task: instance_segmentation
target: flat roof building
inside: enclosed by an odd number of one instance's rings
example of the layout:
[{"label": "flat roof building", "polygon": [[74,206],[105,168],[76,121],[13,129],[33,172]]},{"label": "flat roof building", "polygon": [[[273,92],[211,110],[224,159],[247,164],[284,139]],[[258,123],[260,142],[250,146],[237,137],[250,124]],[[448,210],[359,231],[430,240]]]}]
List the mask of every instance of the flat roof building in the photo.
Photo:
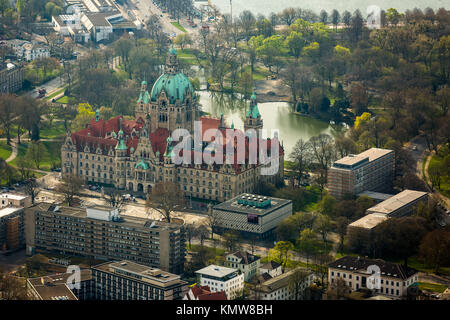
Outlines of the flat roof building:
[{"label": "flat roof building", "polygon": [[375,148],[371,148],[357,155],[349,155],[334,162],[328,173],[328,188],[331,195],[337,199],[341,199],[346,195],[356,195],[364,191],[390,192],[392,188],[394,175],[395,165],[394,150]]},{"label": "flat roof building", "polygon": [[89,300],[93,298],[92,291],[92,283],[91,270],[87,269],[80,270],[80,285],[79,289],[75,287],[70,288],[69,285],[72,279],[69,279],[74,273],[68,273],[49,275],[41,277],[27,279],[26,285],[27,287],[27,292],[30,298],[38,300]]},{"label": "flat roof building", "polygon": [[227,230],[237,230],[244,236],[257,236],[260,238],[269,238],[273,235],[273,231],[282,220],[292,215],[292,201],[284,199],[244,193],[229,200],[216,205],[212,209],[212,213],[217,222],[213,229],[218,232]]},{"label": "flat roof building", "polygon": [[403,190],[403,191],[374,206],[366,210],[367,214],[376,213],[386,214],[389,217],[402,217],[410,214],[413,212],[414,208],[419,202],[428,200],[428,193],[426,192],[411,190]]},{"label": "flat roof building", "polygon": [[88,257],[103,260],[127,260],[170,272],[179,274],[183,273],[186,247],[184,225],[176,223],[169,223],[131,216],[119,215],[118,211],[104,206],[95,206],[86,209],[82,208],[64,207],[48,203],[39,203],[25,210],[25,229],[27,249],[27,255],[36,252],[53,252],[61,254]]},{"label": "flat roof building", "polygon": [[184,297],[188,290],[187,282],[182,280],[180,276],[155,268],[150,267],[125,260],[115,262],[110,262],[95,266],[91,268],[96,300],[180,300]]},{"label": "flat roof building", "polygon": [[238,269],[215,265],[210,265],[206,267],[195,272],[197,274],[201,286],[209,286],[211,292],[215,292],[224,291],[229,300],[233,299],[240,294],[244,287],[244,274],[240,273]]}]

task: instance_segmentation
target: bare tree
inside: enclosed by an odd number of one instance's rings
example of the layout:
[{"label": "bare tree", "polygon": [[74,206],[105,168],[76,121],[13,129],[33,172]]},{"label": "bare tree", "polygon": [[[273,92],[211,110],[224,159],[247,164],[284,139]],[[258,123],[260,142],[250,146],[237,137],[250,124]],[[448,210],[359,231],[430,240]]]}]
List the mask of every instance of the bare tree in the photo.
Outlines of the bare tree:
[{"label": "bare tree", "polygon": [[180,188],[179,185],[172,182],[158,182],[149,194],[148,194],[146,202],[146,209],[154,209],[164,216],[165,219],[170,223],[173,212],[178,208],[182,207],[184,200],[183,193]]},{"label": "bare tree", "polygon": [[40,186],[36,179],[35,178],[31,178],[27,180],[25,186],[25,193],[29,195],[30,195],[32,204],[34,204],[36,196],[39,194],[40,190]]},{"label": "bare tree", "polygon": [[289,277],[288,283],[288,287],[291,292],[293,292],[294,296],[294,300],[299,300],[305,297],[305,293],[306,289],[305,282],[308,276],[309,276],[309,272],[307,270],[300,268],[296,268],[293,272]]},{"label": "bare tree", "polygon": [[111,190],[107,192],[106,193],[104,197],[105,201],[113,208],[117,209],[120,211],[125,204],[126,201],[122,194],[116,190]]},{"label": "bare tree", "polygon": [[300,186],[303,180],[304,174],[309,166],[310,162],[310,144],[302,139],[299,139],[296,143],[289,157],[295,162],[295,169],[297,173],[297,179]]},{"label": "bare tree", "polygon": [[211,205],[208,205],[207,222],[208,227],[209,227],[211,232],[210,234],[212,240],[214,237],[214,228],[222,226],[221,225],[221,220],[220,216],[217,212],[212,209]]},{"label": "bare tree", "polygon": [[70,207],[74,204],[75,196],[78,194],[82,187],[83,183],[83,179],[75,175],[69,175],[63,178],[61,183],[58,187],[57,190],[64,195],[64,198]]}]

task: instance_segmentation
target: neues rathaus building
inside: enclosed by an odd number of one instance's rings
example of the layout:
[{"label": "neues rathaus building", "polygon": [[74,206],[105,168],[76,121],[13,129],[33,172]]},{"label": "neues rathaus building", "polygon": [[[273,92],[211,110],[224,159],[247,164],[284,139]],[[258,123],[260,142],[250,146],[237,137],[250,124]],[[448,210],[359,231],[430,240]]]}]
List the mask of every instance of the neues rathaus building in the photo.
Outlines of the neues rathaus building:
[{"label": "neues rathaus building", "polygon": [[[122,115],[106,120],[100,119],[99,111],[85,128],[77,132],[68,132],[62,147],[62,177],[72,174],[84,178],[87,183],[92,183],[113,186],[118,189],[147,193],[158,182],[171,181],[179,185],[185,196],[222,202],[242,193],[253,193],[262,181],[274,183],[283,180],[284,156],[283,147],[278,144],[278,138],[266,139],[268,150],[274,141],[279,145],[279,167],[274,175],[261,175],[261,169],[269,165],[258,162],[252,165],[248,152],[250,140],[242,131],[227,126],[223,117],[217,118],[201,116],[192,84],[186,76],[179,71],[176,51],[172,48],[169,52],[164,72],[155,82],[152,88],[148,92],[146,80],[142,82],[135,110],[135,120],[127,120]],[[226,154],[226,145],[231,143],[232,148],[237,148],[237,136],[245,135],[245,163],[236,159],[232,163],[216,164],[209,164],[204,161],[200,164],[190,163],[175,164],[173,160],[175,143],[171,137],[172,132],[180,127],[186,129],[193,135],[194,121],[200,121],[202,130],[202,149],[210,147],[213,138],[205,138],[203,135],[208,129],[219,130],[223,136],[222,145],[224,158]],[[256,94],[253,94],[244,124],[244,130],[253,129],[263,129],[263,121],[256,102]],[[263,140],[259,136],[257,140],[259,146]],[[219,145],[214,141],[215,149]]]}]

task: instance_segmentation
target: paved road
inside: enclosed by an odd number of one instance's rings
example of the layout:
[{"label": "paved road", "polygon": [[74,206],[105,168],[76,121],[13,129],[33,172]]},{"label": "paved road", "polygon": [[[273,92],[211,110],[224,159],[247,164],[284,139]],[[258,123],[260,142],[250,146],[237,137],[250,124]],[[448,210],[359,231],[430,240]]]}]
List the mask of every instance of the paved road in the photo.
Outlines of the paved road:
[{"label": "paved road", "polygon": [[55,78],[37,87],[33,90],[27,92],[28,95],[34,98],[38,98],[39,94],[38,90],[42,88],[46,88],[47,93],[46,94],[47,97],[49,95],[61,88],[65,86],[65,82],[64,78],[58,77]]}]

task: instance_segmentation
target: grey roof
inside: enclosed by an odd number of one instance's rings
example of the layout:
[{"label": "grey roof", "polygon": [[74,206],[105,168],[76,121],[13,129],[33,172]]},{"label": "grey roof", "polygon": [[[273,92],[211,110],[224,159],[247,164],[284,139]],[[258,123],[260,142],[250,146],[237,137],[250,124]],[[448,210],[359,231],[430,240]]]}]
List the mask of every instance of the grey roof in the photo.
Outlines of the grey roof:
[{"label": "grey roof", "polygon": [[213,209],[226,211],[243,214],[249,214],[264,215],[277,210],[282,207],[293,202],[290,200],[272,197],[267,197],[270,201],[270,205],[266,207],[262,208],[257,208],[257,207],[240,204],[239,205],[237,200],[244,194],[241,194],[231,199],[221,203],[214,206]]},{"label": "grey roof", "polygon": [[241,263],[248,265],[260,259],[259,257],[251,254],[245,251],[238,251],[231,254],[241,259]]},{"label": "grey roof", "polygon": [[375,213],[373,212],[389,214],[427,195],[427,192],[418,191],[412,190],[405,190],[395,195],[388,199],[366,210],[368,211],[366,212]]},{"label": "grey roof", "polygon": [[259,268],[263,269],[272,270],[279,268],[281,265],[278,263],[274,261],[270,261],[266,263]]},{"label": "grey roof", "polygon": [[382,222],[388,219],[388,217],[386,214],[378,213],[371,213],[373,214],[368,214],[350,224],[349,227],[357,227],[367,229],[371,229],[373,228]]},{"label": "grey roof", "polygon": [[379,259],[369,259],[351,256],[346,256],[329,264],[329,268],[339,269],[351,272],[366,272],[367,268],[372,265],[376,265],[380,268],[381,276],[384,277],[390,277],[397,278],[405,280],[409,278],[413,275],[417,273],[418,271],[412,268],[399,264],[389,262]]},{"label": "grey roof", "polygon": [[106,27],[111,26],[111,23],[105,18],[110,15],[108,15],[103,13],[86,13],[85,15],[91,22],[95,27]]},{"label": "grey roof", "polygon": [[333,163],[333,167],[342,168],[353,168],[363,163],[367,162],[371,162],[375,160],[388,154],[393,152],[393,150],[376,148],[371,148],[357,155],[349,155],[338,160]]},{"label": "grey roof", "polygon": [[215,277],[220,278],[226,277],[235,273],[239,270],[222,266],[214,265],[210,265],[197,271],[195,272],[202,275],[207,275]]},{"label": "grey roof", "polygon": [[297,268],[291,270],[276,277],[271,278],[267,280],[261,284],[260,288],[256,288],[257,291],[262,291],[260,292],[268,293],[273,292],[281,288],[286,287],[289,285],[290,280],[290,276],[298,269],[305,271],[308,275],[312,274],[312,272],[306,269],[302,268]]}]

